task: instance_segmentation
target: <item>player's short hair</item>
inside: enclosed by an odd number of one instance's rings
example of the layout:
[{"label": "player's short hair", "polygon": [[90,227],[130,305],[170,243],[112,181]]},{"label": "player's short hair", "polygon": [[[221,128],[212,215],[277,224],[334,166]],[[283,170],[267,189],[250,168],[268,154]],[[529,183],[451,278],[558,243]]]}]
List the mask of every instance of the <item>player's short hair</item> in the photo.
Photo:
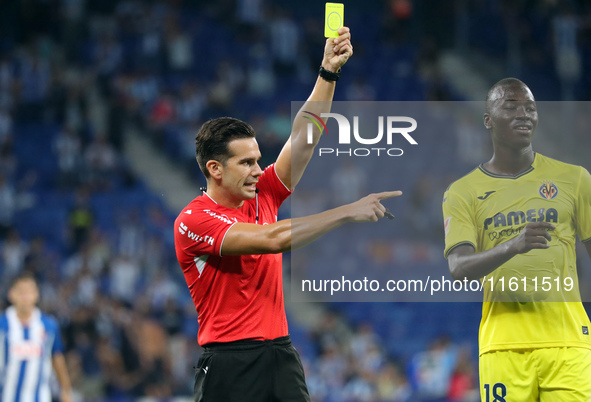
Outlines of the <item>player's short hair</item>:
[{"label": "player's short hair", "polygon": [[36,278],[34,274],[32,272],[28,271],[24,271],[13,277],[10,283],[9,289],[12,289],[18,282],[25,281],[33,281],[38,288],[38,283]]},{"label": "player's short hair", "polygon": [[232,156],[229,150],[228,145],[232,140],[246,138],[255,138],[255,131],[249,124],[237,119],[229,117],[222,117],[210,120],[203,124],[195,137],[196,149],[196,158],[200,168],[207,180],[210,176],[206,166],[207,162],[211,160],[215,160],[223,164]]},{"label": "player's short hair", "polygon": [[502,87],[508,87],[519,86],[524,87],[529,89],[529,87],[522,81],[516,78],[511,77],[505,78],[497,82],[492,86],[488,92],[486,100],[486,111],[490,113],[490,108],[493,102],[498,99],[497,90]]}]

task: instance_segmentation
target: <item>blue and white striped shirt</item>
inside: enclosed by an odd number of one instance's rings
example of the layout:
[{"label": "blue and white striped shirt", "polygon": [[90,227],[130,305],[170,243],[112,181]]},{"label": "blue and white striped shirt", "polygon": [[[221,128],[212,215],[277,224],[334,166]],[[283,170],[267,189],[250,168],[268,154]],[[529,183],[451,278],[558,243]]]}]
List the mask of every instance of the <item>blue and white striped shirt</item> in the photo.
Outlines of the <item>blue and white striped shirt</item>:
[{"label": "blue and white striped shirt", "polygon": [[51,394],[49,382],[52,370],[52,355],[63,352],[59,327],[55,319],[42,313],[39,309],[35,309],[28,323],[24,324],[18,318],[14,307],[9,307],[4,314],[0,316],[0,402],[51,402]]}]

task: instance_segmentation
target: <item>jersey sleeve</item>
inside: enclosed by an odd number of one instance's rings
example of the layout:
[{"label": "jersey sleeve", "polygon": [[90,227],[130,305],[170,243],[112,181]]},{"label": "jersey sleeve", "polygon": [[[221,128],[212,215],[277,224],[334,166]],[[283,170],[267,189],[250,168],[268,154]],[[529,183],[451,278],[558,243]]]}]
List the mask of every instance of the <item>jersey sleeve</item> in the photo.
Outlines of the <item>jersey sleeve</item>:
[{"label": "jersey sleeve", "polygon": [[585,169],[581,167],[581,172],[578,186],[577,197],[575,201],[575,217],[578,237],[584,242],[591,241],[591,174]]},{"label": "jersey sleeve", "polygon": [[259,189],[260,195],[269,199],[270,204],[274,206],[275,209],[279,209],[282,203],[292,194],[292,190],[288,189],[284,183],[279,178],[275,169],[275,164],[272,164],[265,169],[259,180],[257,187]]},{"label": "jersey sleeve", "polygon": [[53,334],[54,338],[51,352],[52,356],[59,353],[64,354],[64,348],[61,335],[61,331],[58,323],[56,319],[50,316],[43,315],[42,318],[47,330]]},{"label": "jersey sleeve", "polygon": [[8,353],[7,348],[7,344],[8,324],[5,313],[0,316],[0,378],[4,377],[3,376],[3,372],[5,368],[6,354]]},{"label": "jersey sleeve", "polygon": [[175,246],[177,255],[182,252],[191,256],[214,255],[220,256],[221,249],[223,241],[227,232],[236,222],[225,215],[209,209],[199,210],[194,209],[191,215],[187,214],[181,214],[175,222]]},{"label": "jersey sleeve", "polygon": [[445,243],[444,255],[446,259],[450,252],[455,248],[464,244],[471,244],[476,250],[477,238],[477,234],[476,227],[471,216],[471,212],[469,204],[466,199],[456,192],[452,185],[445,193],[442,206],[444,219]]}]

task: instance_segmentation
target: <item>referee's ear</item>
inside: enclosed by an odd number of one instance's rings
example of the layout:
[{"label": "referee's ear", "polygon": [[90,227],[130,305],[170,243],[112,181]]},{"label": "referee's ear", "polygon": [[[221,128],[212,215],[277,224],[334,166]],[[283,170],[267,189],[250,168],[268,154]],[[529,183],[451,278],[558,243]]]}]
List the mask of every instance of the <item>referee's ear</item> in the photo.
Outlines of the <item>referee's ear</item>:
[{"label": "referee's ear", "polygon": [[210,160],[206,163],[206,167],[209,173],[210,177],[211,177],[217,180],[221,180],[223,173],[223,166],[219,161],[215,160]]}]

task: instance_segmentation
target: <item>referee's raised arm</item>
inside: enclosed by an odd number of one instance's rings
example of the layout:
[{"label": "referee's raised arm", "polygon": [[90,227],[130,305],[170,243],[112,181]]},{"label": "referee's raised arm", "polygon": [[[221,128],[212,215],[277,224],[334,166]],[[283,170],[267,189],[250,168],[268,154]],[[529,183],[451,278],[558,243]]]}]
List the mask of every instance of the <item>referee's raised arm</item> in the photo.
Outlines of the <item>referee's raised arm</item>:
[{"label": "referee's raised arm", "polygon": [[309,145],[307,137],[307,119],[302,118],[303,110],[319,117],[321,113],[330,112],[331,105],[334,94],[335,84],[339,77],[341,68],[353,53],[350,31],[348,27],[341,27],[337,38],[327,38],[323,58],[319,72],[319,76],[308,100],[300,110],[294,120],[291,134],[279,155],[276,164],[276,171],[280,179],[289,189],[293,189],[301,178],[313,154],[314,149],[320,138],[321,130],[315,127],[313,131],[313,141]]}]

